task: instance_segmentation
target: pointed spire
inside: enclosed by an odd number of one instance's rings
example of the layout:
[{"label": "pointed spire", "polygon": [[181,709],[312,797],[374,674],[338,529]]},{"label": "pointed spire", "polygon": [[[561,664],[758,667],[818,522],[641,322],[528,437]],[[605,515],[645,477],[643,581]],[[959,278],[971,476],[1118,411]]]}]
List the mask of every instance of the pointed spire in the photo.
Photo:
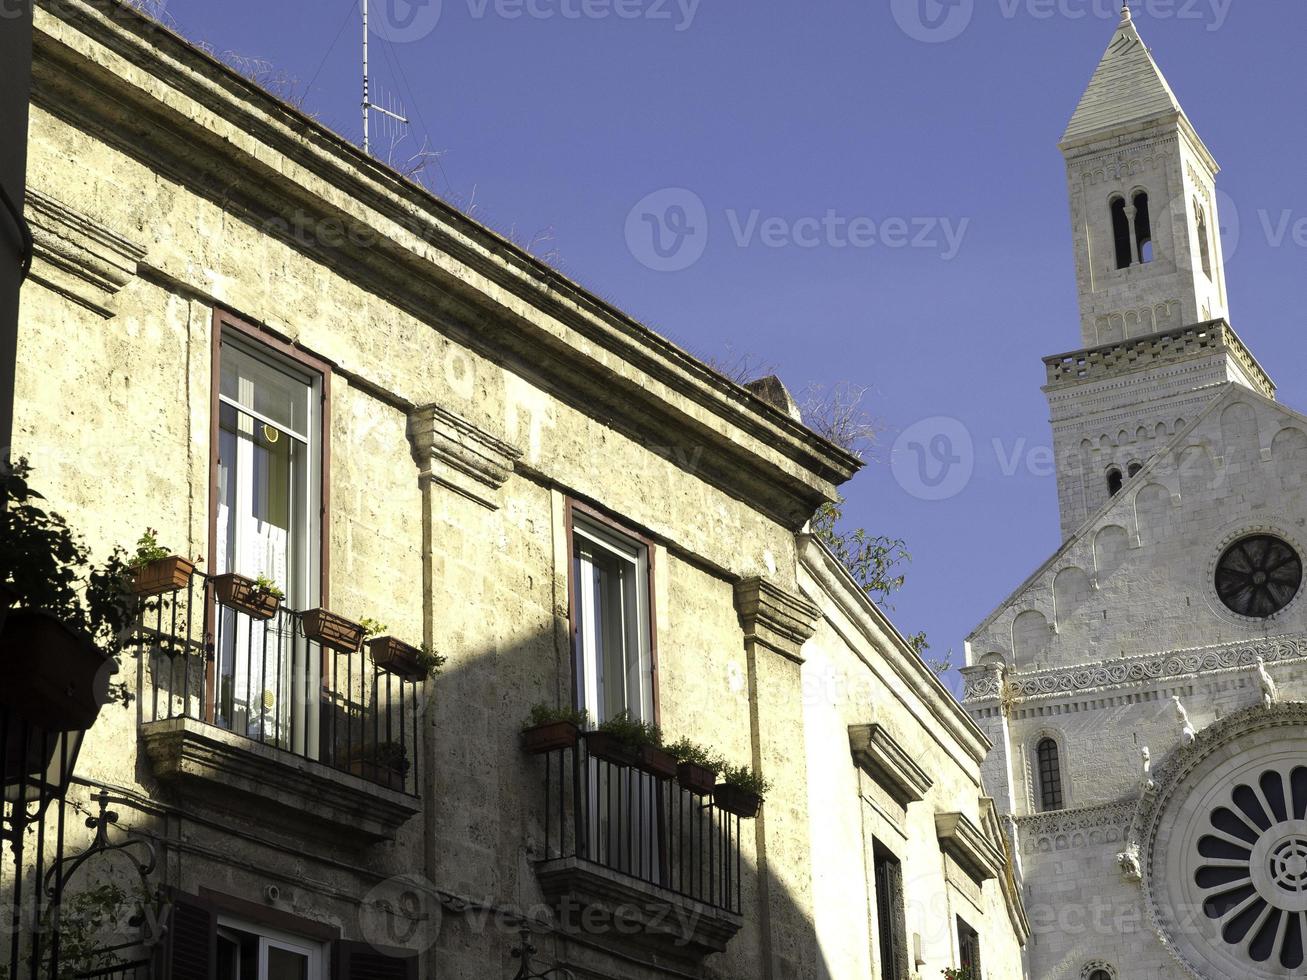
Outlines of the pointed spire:
[{"label": "pointed spire", "polygon": [[1100,132],[1174,113],[1184,114],[1182,108],[1138,32],[1128,2],[1122,10],[1122,19],[1080,102],[1062,139],[1063,144]]}]

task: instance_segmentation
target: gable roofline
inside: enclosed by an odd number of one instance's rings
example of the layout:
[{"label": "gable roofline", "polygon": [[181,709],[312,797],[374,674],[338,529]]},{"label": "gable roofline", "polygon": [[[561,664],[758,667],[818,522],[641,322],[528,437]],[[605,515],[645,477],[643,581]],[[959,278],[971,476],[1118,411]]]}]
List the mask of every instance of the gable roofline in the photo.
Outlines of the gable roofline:
[{"label": "gable roofline", "polygon": [[[1226,390],[1214,396],[1204,408],[1149,459],[1137,474],[1127,480],[1125,487],[1143,484],[1148,476],[1186,440],[1192,431],[1220,407],[1240,396],[1251,397],[1297,420],[1307,427],[1307,416],[1287,407],[1282,403],[1234,381],[1226,382]],[[1047,559],[1018,586],[996,605],[992,612],[967,635],[964,642],[969,646],[976,637],[991,626],[996,620],[1019,596],[1033,585],[1076,545],[1083,541],[1086,534],[1105,516],[1118,506],[1133,498],[1123,487],[1122,491],[1110,498],[1083,522],[1079,528]]]}]

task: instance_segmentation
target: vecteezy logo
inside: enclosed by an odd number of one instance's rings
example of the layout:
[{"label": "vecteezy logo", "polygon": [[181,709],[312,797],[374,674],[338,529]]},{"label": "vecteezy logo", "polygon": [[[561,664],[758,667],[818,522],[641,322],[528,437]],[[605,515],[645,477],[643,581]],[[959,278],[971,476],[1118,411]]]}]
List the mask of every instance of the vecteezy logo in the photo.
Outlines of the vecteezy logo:
[{"label": "vecteezy logo", "polygon": [[438,24],[442,11],[442,0],[377,0],[372,8],[373,15],[370,26],[379,36],[393,43],[405,43],[420,40],[432,33]]},{"label": "vecteezy logo", "polygon": [[1233,198],[1221,189],[1216,189],[1215,194],[1216,209],[1220,226],[1219,230],[1223,262],[1228,263],[1238,250],[1241,234],[1241,217],[1239,209]]},{"label": "vecteezy logo", "polygon": [[946,417],[935,417],[920,421],[903,431],[893,444],[891,466],[895,479],[904,490],[918,499],[936,501],[953,498],[967,486],[974,470],[975,456],[971,434],[959,420]]},{"label": "vecteezy logo", "polygon": [[891,0],[892,13],[900,28],[911,38],[926,43],[941,43],[955,39],[968,27],[974,14],[975,0]]},{"label": "vecteezy logo", "polygon": [[693,192],[683,188],[668,188],[650,193],[632,208],[626,219],[625,234],[628,248],[635,259],[652,270],[662,272],[682,271],[696,263],[704,254],[708,238],[708,217],[704,202]]},{"label": "vecteezy logo", "polygon": [[363,938],[374,947],[381,949],[398,949],[416,953],[423,953],[434,945],[439,935],[443,912],[439,893],[432,883],[419,875],[411,874],[389,878],[371,890],[364,898],[359,908],[360,925]]}]

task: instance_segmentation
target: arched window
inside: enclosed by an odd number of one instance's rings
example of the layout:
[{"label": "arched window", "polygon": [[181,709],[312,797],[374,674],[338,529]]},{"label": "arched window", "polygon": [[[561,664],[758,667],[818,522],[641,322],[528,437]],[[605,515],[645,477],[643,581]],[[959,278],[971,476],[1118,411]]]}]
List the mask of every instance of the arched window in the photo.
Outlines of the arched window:
[{"label": "arched window", "polygon": [[1199,242],[1201,262],[1202,268],[1209,281],[1213,279],[1211,262],[1208,227],[1205,213],[1201,205],[1196,205],[1197,213],[1197,231]]},{"label": "arched window", "polygon": [[1140,191],[1135,195],[1134,204],[1136,211],[1134,220],[1136,244],[1140,262],[1145,263],[1152,262],[1153,256],[1151,220],[1149,206],[1149,195],[1145,191]]},{"label": "arched window", "polygon": [[1063,809],[1063,795],[1058,746],[1053,738],[1045,738],[1038,743],[1036,751],[1039,776],[1039,793],[1041,810],[1046,812]]},{"label": "arched window", "polygon": [[1117,270],[1128,268],[1133,264],[1133,250],[1128,219],[1126,212],[1126,203],[1124,198],[1118,196],[1113,198],[1110,203]]},{"label": "arched window", "polygon": [[1133,462],[1129,464],[1127,471],[1128,476],[1132,478],[1140,472],[1142,468],[1142,464],[1138,462]]},{"label": "arched window", "polygon": [[1112,976],[1106,970],[1098,969],[1089,974],[1087,980],[1113,980]]},{"label": "arched window", "polygon": [[1124,479],[1121,470],[1114,468],[1107,472],[1107,484],[1110,496],[1114,496],[1118,494],[1123,486]]}]

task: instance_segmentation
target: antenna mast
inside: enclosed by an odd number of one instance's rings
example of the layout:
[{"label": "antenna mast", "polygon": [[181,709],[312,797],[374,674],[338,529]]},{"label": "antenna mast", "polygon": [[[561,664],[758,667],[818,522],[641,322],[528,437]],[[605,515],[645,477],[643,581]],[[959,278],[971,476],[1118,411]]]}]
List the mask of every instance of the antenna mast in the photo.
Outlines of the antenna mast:
[{"label": "antenna mast", "polygon": [[363,96],[362,100],[363,148],[365,153],[370,153],[370,114],[374,110],[404,125],[409,125],[409,119],[385,107],[372,103],[370,95],[369,76],[369,0],[361,0],[363,35],[363,75],[362,84]]}]

